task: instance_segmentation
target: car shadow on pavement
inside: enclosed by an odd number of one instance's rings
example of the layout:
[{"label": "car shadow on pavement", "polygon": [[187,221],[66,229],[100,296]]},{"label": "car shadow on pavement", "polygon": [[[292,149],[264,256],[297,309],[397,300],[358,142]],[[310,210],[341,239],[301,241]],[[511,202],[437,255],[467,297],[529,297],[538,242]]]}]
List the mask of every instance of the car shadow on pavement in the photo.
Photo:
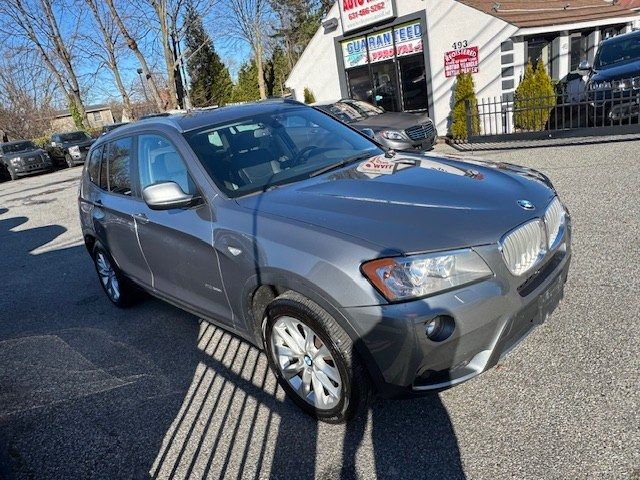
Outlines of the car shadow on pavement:
[{"label": "car shadow on pavement", "polygon": [[150,299],[129,310],[114,308],[101,291],[85,246],[47,250],[46,246],[66,230],[58,225],[30,228],[26,217],[8,217],[0,208],[0,275],[3,280],[0,308],[0,477],[5,478],[328,478],[464,478],[457,441],[446,410],[437,395],[410,401],[375,400],[368,415],[345,426],[316,423],[285,397],[268,368],[265,356],[255,347],[225,331],[165,303]]}]

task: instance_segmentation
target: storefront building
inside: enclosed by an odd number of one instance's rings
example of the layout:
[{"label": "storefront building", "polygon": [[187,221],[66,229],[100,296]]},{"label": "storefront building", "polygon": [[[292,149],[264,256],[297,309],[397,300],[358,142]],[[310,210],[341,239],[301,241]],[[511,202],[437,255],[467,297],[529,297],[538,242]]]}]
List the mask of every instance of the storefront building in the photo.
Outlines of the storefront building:
[{"label": "storefront building", "polygon": [[337,0],[288,78],[287,83],[295,98],[302,100],[305,88],[311,90],[318,101],[331,101],[346,97],[361,99],[379,105],[390,111],[427,111],[436,123],[439,133],[448,131],[453,90],[457,73],[472,72],[478,98],[497,98],[512,96],[522,76],[528,60],[537,61],[541,57],[553,79],[560,80],[576,69],[582,59],[592,61],[601,39],[640,27],[640,14],[615,2],[603,0]]}]

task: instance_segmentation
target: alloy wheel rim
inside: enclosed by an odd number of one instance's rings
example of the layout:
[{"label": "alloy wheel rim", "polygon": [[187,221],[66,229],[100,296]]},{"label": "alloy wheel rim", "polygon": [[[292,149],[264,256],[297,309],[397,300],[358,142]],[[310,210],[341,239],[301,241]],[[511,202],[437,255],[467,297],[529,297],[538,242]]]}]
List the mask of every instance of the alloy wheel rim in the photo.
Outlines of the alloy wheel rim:
[{"label": "alloy wheel rim", "polygon": [[96,263],[99,277],[102,284],[109,297],[114,301],[118,301],[120,296],[119,285],[116,273],[110,262],[104,253],[98,252],[96,256]]},{"label": "alloy wheel rim", "polygon": [[331,410],[339,404],[342,396],[342,381],[336,362],[329,349],[324,342],[311,327],[292,317],[284,316],[277,319],[274,323],[271,334],[271,342],[273,354],[276,363],[282,375],[297,394],[307,402],[319,410]]}]

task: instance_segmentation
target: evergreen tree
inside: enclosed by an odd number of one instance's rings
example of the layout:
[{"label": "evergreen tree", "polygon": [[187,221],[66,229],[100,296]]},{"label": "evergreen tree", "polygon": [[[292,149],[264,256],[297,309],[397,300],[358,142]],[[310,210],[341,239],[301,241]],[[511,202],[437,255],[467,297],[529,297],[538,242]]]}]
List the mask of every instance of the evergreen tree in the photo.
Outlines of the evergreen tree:
[{"label": "evergreen tree", "polygon": [[232,97],[232,102],[245,102],[256,101],[260,99],[260,92],[257,77],[257,68],[255,62],[252,60],[242,65],[238,73],[238,79],[236,84],[233,88]]},{"label": "evergreen tree", "polygon": [[204,29],[201,16],[192,8],[187,10],[187,24],[186,45],[189,52],[194,52],[187,62],[187,69],[190,79],[190,95],[193,106],[200,107],[217,105],[222,106],[231,101],[233,84],[229,71],[215,51],[212,40]]},{"label": "evergreen tree", "polygon": [[516,127],[524,130],[533,131],[538,131],[544,128],[549,118],[550,114],[556,103],[555,92],[555,88],[541,58],[537,64],[535,70],[530,60],[525,69],[525,74],[516,90],[515,97],[514,122]]},{"label": "evergreen tree", "polygon": [[285,83],[287,76],[290,72],[287,62],[286,55],[282,48],[278,46],[274,50],[270,58],[265,64],[265,77],[268,96],[279,97],[283,97],[288,91],[285,85]]},{"label": "evergreen tree", "polygon": [[[454,104],[452,112],[452,118],[451,133],[454,139],[467,139],[469,131],[474,135],[480,134],[478,105],[473,78],[470,73],[458,74],[454,92]],[[469,118],[467,110],[467,102],[469,102],[471,113],[470,117],[471,122],[470,129],[467,125]]]}]

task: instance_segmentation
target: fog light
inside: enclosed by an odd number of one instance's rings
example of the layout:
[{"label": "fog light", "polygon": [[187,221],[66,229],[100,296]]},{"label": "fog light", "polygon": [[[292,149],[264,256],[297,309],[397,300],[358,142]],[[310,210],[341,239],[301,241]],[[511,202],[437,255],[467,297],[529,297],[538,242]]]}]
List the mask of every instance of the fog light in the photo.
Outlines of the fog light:
[{"label": "fog light", "polygon": [[452,317],[448,316],[437,316],[428,322],[425,326],[425,331],[427,336],[431,341],[438,342],[444,341],[451,336],[455,328],[455,323]]},{"label": "fog light", "polygon": [[427,325],[426,330],[427,336],[432,337],[433,337],[435,333],[439,330],[441,326],[441,322],[439,317],[436,317],[436,318],[430,321]]}]

